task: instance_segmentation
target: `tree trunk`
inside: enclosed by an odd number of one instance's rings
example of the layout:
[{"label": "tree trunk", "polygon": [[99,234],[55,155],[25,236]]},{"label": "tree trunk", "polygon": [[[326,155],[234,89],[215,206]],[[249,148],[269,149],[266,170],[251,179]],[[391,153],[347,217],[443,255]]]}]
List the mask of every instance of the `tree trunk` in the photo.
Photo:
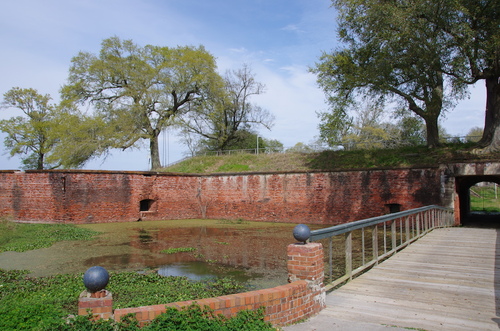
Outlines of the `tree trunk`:
[{"label": "tree trunk", "polygon": [[427,147],[432,148],[438,147],[440,145],[439,136],[438,117],[434,116],[429,116],[425,118],[426,130]]},{"label": "tree trunk", "polygon": [[159,144],[158,140],[159,132],[156,132],[156,130],[150,138],[150,148],[151,166],[151,170],[155,170],[161,168],[161,165],[159,153]]},{"label": "tree trunk", "polygon": [[438,147],[440,145],[438,120],[442,110],[443,104],[443,85],[444,87],[443,74],[440,72],[436,72],[438,81],[437,82],[432,89],[431,95],[425,98],[425,110],[419,107],[413,99],[407,98],[410,110],[411,110],[425,121],[426,129],[426,135],[427,147],[432,148]]},{"label": "tree trunk", "polygon": [[39,153],[38,155],[37,162],[37,170],[43,170],[44,168],[44,155],[43,153]]},{"label": "tree trunk", "polygon": [[500,151],[500,85],[498,76],[486,78],[486,100],[485,123],[482,139],[477,143],[482,149],[475,151],[479,153],[486,153]]}]

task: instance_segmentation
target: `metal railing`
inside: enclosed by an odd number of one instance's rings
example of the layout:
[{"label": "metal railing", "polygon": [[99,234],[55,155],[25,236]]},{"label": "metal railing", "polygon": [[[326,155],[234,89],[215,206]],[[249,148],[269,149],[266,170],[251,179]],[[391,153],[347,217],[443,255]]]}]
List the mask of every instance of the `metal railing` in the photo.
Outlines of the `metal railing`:
[{"label": "metal railing", "polygon": [[[354,276],[370,268],[386,258],[397,252],[435,228],[454,226],[454,215],[452,209],[433,205],[371,218],[317,230],[311,231],[310,241],[317,241],[326,240],[328,249],[328,269],[325,274],[330,283],[325,287],[328,290],[346,281],[352,280]],[[344,270],[337,268],[334,277],[334,254],[337,267],[344,263]],[[343,253],[338,249],[343,243],[344,247]],[[334,240],[338,251],[334,251]],[[369,262],[367,257],[371,252],[371,258]],[[343,263],[341,255],[345,256]],[[339,237],[344,233],[344,238]]]}]

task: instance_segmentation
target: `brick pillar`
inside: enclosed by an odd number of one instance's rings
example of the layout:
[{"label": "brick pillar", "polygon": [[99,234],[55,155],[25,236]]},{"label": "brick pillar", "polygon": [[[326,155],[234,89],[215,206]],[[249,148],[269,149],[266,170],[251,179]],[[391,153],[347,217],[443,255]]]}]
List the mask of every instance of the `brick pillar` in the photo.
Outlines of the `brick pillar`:
[{"label": "brick pillar", "polygon": [[303,280],[315,282],[319,284],[323,282],[324,274],[323,248],[321,243],[309,243],[307,244],[292,244],[288,246],[288,264],[287,262],[289,281],[292,282],[298,280]]},{"label": "brick pillar", "polygon": [[311,312],[307,317],[313,316],[326,307],[326,295],[323,282],[324,278],[324,258],[323,247],[321,243],[313,243],[301,244],[300,243],[288,245],[288,260],[287,264],[288,270],[288,281],[292,282],[300,280],[305,280],[308,284],[308,288],[311,293],[309,298],[310,302]]},{"label": "brick pillar", "polygon": [[108,319],[112,318],[113,312],[112,306],[113,304],[112,293],[106,290],[102,290],[94,293],[83,291],[80,295],[78,305],[78,315],[87,315],[90,310],[95,320],[102,319]]}]

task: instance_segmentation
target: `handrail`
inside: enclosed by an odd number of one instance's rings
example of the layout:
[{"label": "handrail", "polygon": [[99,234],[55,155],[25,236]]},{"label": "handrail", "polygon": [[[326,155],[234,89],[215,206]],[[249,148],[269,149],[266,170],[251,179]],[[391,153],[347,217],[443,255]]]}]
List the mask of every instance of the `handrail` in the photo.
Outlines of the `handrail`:
[{"label": "handrail", "polygon": [[338,225],[322,229],[311,231],[311,235],[310,240],[313,241],[341,234],[358,229],[369,226],[389,221],[420,212],[429,210],[434,209],[447,210],[452,211],[452,209],[446,208],[440,206],[434,205],[422,207],[405,211],[398,212],[352,222]]},{"label": "handrail", "polygon": [[[434,205],[414,209],[366,219],[317,230],[311,231],[310,241],[316,241],[329,238],[329,279],[331,283],[326,286],[327,290],[352,279],[356,275],[377,264],[382,260],[397,252],[435,228],[451,226],[454,224],[453,209]],[[333,280],[333,237],[345,234],[344,246],[345,258],[345,274]],[[360,248],[356,254],[361,255],[357,262],[362,264],[353,270],[353,234],[354,230],[361,230],[361,234],[357,239],[361,241],[359,244]],[[366,253],[370,248],[372,252],[372,257],[371,261],[366,261]],[[371,228],[371,240],[366,240],[366,228]],[[383,227],[383,232],[379,233],[378,228]],[[371,247],[367,247],[367,241],[371,242]]]}]

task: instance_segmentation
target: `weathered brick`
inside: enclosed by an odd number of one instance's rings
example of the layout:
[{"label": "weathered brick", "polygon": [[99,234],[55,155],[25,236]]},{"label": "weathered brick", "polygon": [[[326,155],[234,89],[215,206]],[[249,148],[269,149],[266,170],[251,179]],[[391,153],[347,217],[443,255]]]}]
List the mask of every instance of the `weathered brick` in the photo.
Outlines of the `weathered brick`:
[{"label": "weathered brick", "polygon": [[[124,172],[77,170],[28,171],[24,172],[0,171],[0,216],[26,221],[61,222],[70,223],[125,222],[139,220],[205,218],[287,222],[314,224],[338,224],[388,213],[387,204],[400,204],[403,210],[431,204],[444,205],[441,195],[441,170],[437,168],[424,169],[404,169],[336,172],[252,174],[200,175],[167,174],[144,172]],[[148,211],[140,211],[140,202],[147,199],[153,201]]]}]

